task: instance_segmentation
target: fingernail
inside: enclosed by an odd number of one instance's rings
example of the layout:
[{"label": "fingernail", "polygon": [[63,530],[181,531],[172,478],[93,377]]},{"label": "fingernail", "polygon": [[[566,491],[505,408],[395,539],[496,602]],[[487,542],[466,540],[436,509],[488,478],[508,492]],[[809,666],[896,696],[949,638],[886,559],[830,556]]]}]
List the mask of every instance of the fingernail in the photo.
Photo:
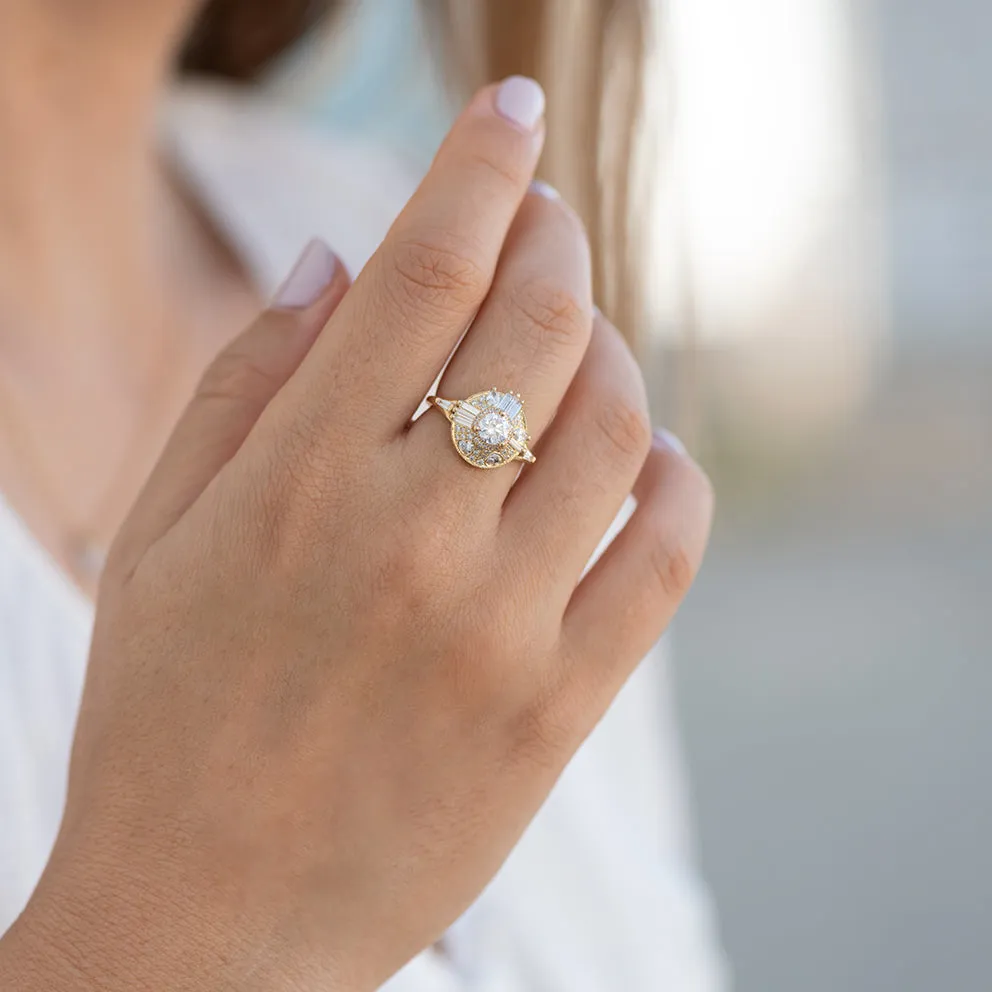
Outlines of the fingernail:
[{"label": "fingernail", "polygon": [[656,441],[661,445],[681,457],[688,457],[688,452],[682,441],[675,435],[671,432],[663,428],[657,428],[654,433]]},{"label": "fingernail", "polygon": [[556,201],[561,199],[560,193],[551,185],[539,179],[533,179],[529,186],[529,192],[551,201]]},{"label": "fingernail", "polygon": [[545,105],[545,95],[541,86],[533,79],[522,76],[511,76],[504,80],[498,88],[495,99],[496,109],[500,115],[526,131],[532,131],[544,115]]},{"label": "fingernail", "polygon": [[306,309],[316,303],[333,279],[338,265],[337,257],[327,244],[320,239],[313,239],[307,245],[290,273],[273,298],[272,307],[276,309]]}]

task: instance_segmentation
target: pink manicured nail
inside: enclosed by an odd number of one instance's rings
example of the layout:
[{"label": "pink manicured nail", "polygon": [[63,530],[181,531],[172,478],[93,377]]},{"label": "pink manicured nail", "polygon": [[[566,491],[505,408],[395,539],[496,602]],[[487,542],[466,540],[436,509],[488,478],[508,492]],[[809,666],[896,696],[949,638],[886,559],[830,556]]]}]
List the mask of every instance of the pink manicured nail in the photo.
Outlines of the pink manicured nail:
[{"label": "pink manicured nail", "polygon": [[526,131],[532,131],[544,115],[545,105],[545,94],[540,85],[533,79],[521,76],[511,76],[502,82],[496,93],[495,106],[500,115]]},{"label": "pink manicured nail", "polygon": [[338,264],[336,256],[326,243],[319,239],[313,239],[306,247],[288,276],[273,298],[272,307],[278,309],[307,309],[319,299],[334,277]]},{"label": "pink manicured nail", "polygon": [[684,444],[676,435],[664,428],[657,428],[654,433],[656,441],[680,457],[687,457],[688,453]]},{"label": "pink manicured nail", "polygon": [[529,192],[552,201],[556,201],[561,199],[561,195],[553,186],[539,179],[531,180],[529,187]]}]

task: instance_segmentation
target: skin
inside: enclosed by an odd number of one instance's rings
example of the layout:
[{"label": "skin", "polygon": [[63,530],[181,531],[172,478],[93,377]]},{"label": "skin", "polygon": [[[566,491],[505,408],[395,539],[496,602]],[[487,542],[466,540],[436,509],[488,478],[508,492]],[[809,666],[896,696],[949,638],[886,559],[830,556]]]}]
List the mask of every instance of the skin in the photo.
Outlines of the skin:
[{"label": "skin", "polygon": [[[58,556],[60,527],[82,525],[108,547],[208,362],[257,314],[261,302],[238,263],[176,181],[156,151],[156,108],[166,87],[172,50],[196,6],[185,0],[0,0],[0,330],[0,488],[39,540]],[[25,446],[40,456],[43,479],[23,453]]]},{"label": "skin", "polygon": [[[497,871],[572,755],[676,611],[702,560],[712,512],[710,484],[691,459],[651,435],[642,376],[621,336],[592,307],[586,234],[565,204],[527,193],[544,131],[520,129],[496,113],[493,88],[480,91],[456,123],[425,180],[353,287],[341,272],[311,308],[266,310],[211,364],[116,540],[100,587],[94,641],[74,752],[66,814],[51,862],[27,910],[0,943],[0,985],[9,990],[370,990],[443,934]],[[451,449],[447,421],[434,411],[411,425],[410,417],[473,317],[441,384],[441,395],[461,396],[497,382],[524,394],[538,462],[521,472],[472,470]],[[639,506],[627,527],[584,579],[584,566],[632,488]]]}]

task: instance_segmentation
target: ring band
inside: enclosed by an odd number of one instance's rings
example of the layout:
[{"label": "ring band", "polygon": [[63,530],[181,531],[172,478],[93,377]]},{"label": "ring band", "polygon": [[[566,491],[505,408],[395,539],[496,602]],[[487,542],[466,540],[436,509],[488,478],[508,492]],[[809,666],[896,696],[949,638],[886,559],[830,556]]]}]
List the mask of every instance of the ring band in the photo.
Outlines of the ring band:
[{"label": "ring band", "polygon": [[443,412],[451,424],[452,442],[459,456],[474,467],[486,469],[496,468],[517,460],[532,463],[536,461],[527,444],[530,440],[521,397],[517,394],[494,388],[475,394],[464,400],[448,400],[434,395],[427,397],[427,402]]}]

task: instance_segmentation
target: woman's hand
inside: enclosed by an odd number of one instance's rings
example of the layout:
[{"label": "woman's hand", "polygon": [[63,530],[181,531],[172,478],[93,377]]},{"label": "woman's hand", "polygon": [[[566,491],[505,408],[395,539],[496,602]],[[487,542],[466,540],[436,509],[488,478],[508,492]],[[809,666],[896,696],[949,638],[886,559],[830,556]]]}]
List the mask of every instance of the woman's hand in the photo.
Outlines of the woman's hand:
[{"label": "woman's hand", "polygon": [[[673,615],[700,562],[710,525],[711,495],[704,475],[682,452],[652,438],[641,375],[623,340],[592,308],[587,242],[577,218],[553,196],[526,193],[541,146],[540,107],[519,80],[481,92],[456,124],[422,185],[352,288],[341,271],[317,296],[299,275],[283,300],[306,305],[268,312],[212,366],[114,547],[103,584],[63,828],[47,873],[0,960],[19,979],[4,988],[197,989],[373,989],[445,930],[496,872],[573,753]],[[535,466],[479,472],[452,451],[447,421],[437,412],[409,421],[469,323],[439,393],[460,398],[494,384],[523,394],[538,457]],[[632,488],[640,505],[622,533],[584,579],[583,568]],[[305,270],[323,264],[315,247]]]}]

